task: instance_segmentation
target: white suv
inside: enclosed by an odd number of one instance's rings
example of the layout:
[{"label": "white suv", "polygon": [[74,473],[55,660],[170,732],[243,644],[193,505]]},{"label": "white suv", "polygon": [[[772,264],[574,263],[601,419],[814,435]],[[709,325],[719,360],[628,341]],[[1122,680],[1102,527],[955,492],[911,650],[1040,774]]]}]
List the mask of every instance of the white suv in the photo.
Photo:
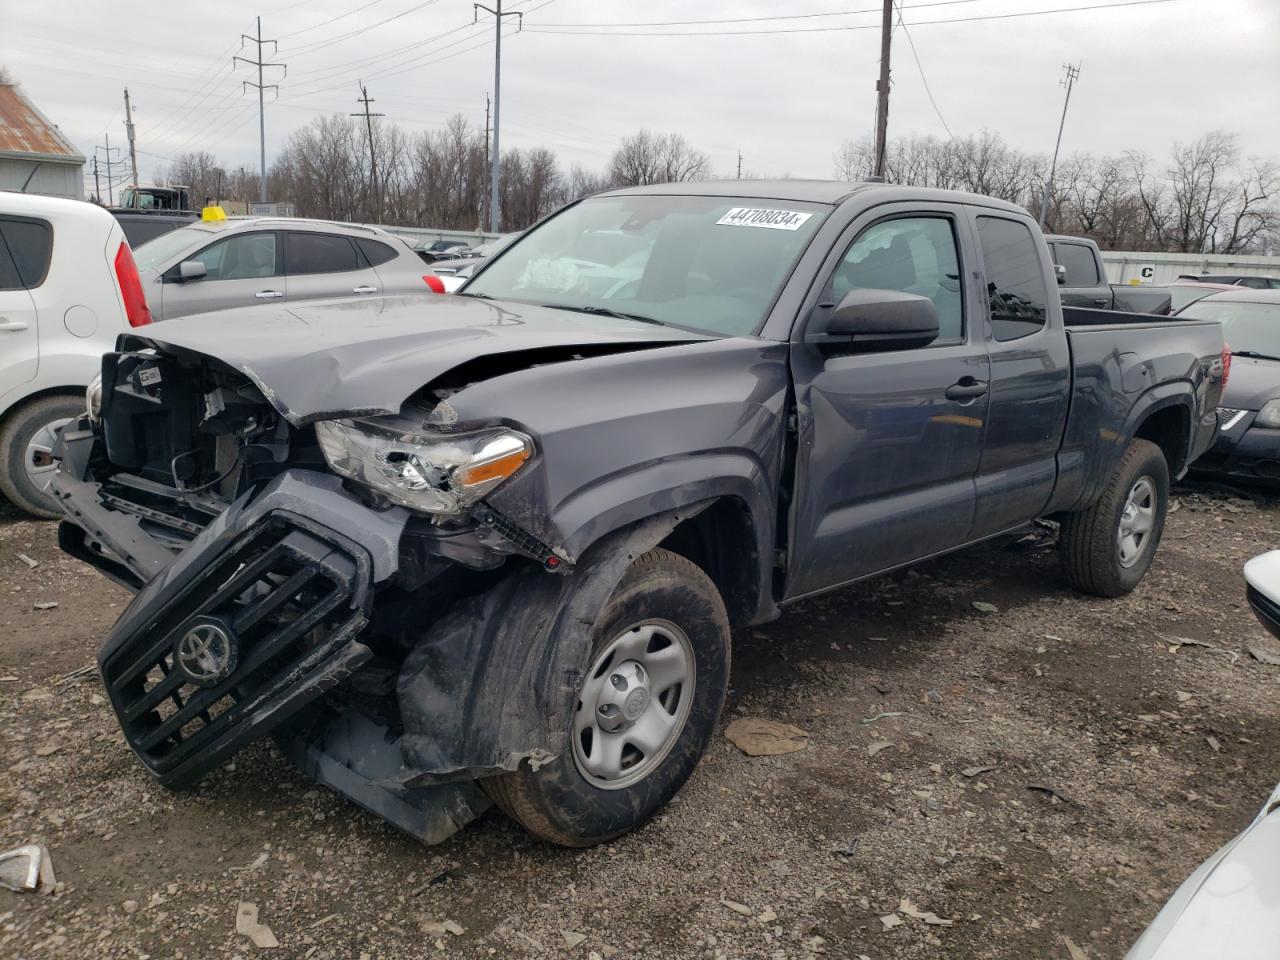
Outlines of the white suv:
[{"label": "white suv", "polygon": [[85,410],[84,389],[100,368],[102,354],[111,350],[118,334],[152,320],[129,245],[116,219],[106,210],[86,202],[0,191],[0,491],[21,509],[43,517],[59,516],[45,490],[54,468],[50,455],[57,428]]}]

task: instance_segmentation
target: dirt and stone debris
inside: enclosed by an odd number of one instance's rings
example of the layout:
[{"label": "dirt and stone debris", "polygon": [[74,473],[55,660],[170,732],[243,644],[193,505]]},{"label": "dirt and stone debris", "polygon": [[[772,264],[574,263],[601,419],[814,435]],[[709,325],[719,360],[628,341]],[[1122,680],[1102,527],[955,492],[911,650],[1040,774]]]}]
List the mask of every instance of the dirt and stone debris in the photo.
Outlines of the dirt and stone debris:
[{"label": "dirt and stone debris", "polygon": [[1119,958],[1193,867],[1246,824],[1280,778],[1280,667],[1251,652],[1274,649],[1245,604],[1241,567],[1248,558],[1280,545],[1280,502],[1217,488],[1183,486],[1153,572],[1133,595],[1116,601],[1084,598],[1067,588],[1046,538],[1011,538],[796,606],[781,621],[736,635],[732,687],[723,725],[758,717],[804,732],[803,750],[750,757],[720,734],[685,790],[646,827],[613,843],[585,851],[550,848],[492,812],[442,846],[425,849],[297,772],[267,743],[252,746],[189,792],[173,793],[154,784],[128,750],[88,663],[129,595],[55,548],[55,526],[0,512],[0,851],[35,843],[50,850],[59,881],[47,897],[0,890],[0,957],[202,959],[263,956],[322,960],[525,957],[805,960],[817,957],[1098,960]]}]

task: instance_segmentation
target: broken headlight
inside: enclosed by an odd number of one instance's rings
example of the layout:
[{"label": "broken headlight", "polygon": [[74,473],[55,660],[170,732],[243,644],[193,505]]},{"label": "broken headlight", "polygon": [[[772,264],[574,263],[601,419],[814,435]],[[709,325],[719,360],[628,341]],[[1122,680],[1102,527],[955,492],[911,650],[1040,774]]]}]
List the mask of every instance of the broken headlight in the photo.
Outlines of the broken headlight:
[{"label": "broken headlight", "polygon": [[530,436],[507,428],[454,435],[403,433],[370,421],[332,420],[315,423],[317,438],[328,465],[339,474],[366,485],[396,503],[421,512],[444,516],[457,516],[519,470],[535,450]]},{"label": "broken headlight", "polygon": [[86,411],[91,421],[95,423],[100,422],[102,402],[102,374],[97,373],[86,388]]}]

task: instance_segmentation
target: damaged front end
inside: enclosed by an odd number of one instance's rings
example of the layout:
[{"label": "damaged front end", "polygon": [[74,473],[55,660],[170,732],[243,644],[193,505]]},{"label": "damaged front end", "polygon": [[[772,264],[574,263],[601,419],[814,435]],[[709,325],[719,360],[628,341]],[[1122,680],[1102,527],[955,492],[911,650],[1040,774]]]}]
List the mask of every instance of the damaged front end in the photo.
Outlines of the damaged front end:
[{"label": "damaged front end", "polygon": [[[105,357],[98,404],[61,434],[53,492],[66,515],[58,533],[62,547],[137,593],[98,652],[103,681],[129,744],[155,779],[169,786],[188,785],[253,741],[270,734],[300,768],[427,843],[443,840],[490,804],[475,780],[543,762],[564,748],[565,715],[575,694],[593,607],[608,596],[629,555],[658,541],[675,521],[654,523],[619,555],[624,561],[583,564],[583,577],[547,576],[572,570],[576,559],[495,510],[483,498],[537,455],[533,438],[507,424],[456,424],[443,391],[420,390],[395,414],[348,414],[298,423],[251,376],[205,354],[142,341]],[[556,678],[554,704],[531,702],[529,671]]]}]

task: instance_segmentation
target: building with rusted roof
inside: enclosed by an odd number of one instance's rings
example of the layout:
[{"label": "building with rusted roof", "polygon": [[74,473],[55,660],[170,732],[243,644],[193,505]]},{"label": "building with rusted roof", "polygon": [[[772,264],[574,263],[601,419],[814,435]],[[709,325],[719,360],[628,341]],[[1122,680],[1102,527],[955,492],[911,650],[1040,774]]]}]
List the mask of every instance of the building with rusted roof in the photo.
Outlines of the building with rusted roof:
[{"label": "building with rusted roof", "polygon": [[72,198],[83,199],[83,168],[85,160],[53,123],[49,121],[21,91],[15,83],[0,82],[0,189]]}]

